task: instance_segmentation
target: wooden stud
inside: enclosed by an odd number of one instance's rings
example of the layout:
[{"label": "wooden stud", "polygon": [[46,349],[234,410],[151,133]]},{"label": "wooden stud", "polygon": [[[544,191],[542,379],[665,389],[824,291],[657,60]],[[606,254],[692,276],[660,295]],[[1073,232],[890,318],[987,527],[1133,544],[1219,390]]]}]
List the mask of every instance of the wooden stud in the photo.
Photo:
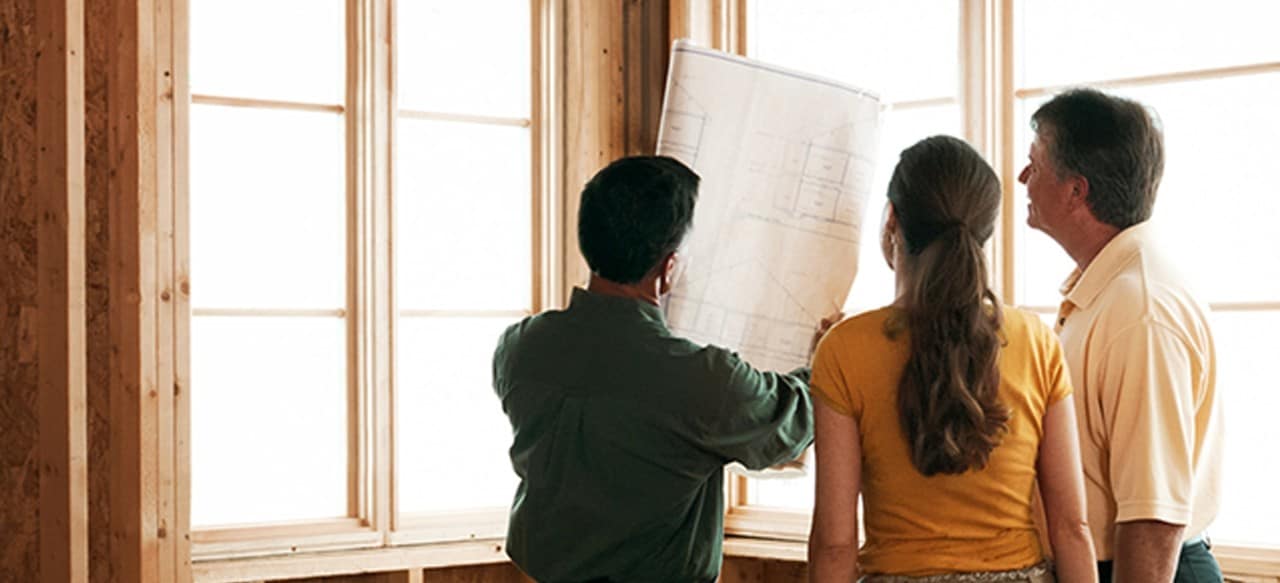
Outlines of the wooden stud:
[{"label": "wooden stud", "polygon": [[995,11],[992,32],[995,36],[992,41],[996,47],[994,59],[993,104],[995,108],[993,133],[994,139],[993,150],[1001,154],[993,161],[1004,189],[1000,222],[1000,236],[995,250],[1000,261],[997,267],[999,288],[1002,302],[1016,306],[1017,296],[1015,267],[1018,250],[1016,243],[1016,194],[1017,158],[1013,150],[1015,142],[1014,97],[1014,64],[1013,51],[1014,27],[1013,0],[988,0],[991,9]]},{"label": "wooden stud", "polygon": [[49,0],[36,3],[36,33],[40,42],[36,53],[36,186],[38,201],[37,240],[39,437],[40,579],[50,583],[82,583],[88,581],[88,534],[85,255],[84,5],[82,0]]},{"label": "wooden stud", "polygon": [[186,472],[185,427],[180,426],[174,382],[181,377],[175,352],[178,325],[174,296],[178,293],[176,243],[179,181],[185,180],[185,164],[177,163],[176,156],[185,152],[185,139],[176,135],[185,124],[185,104],[175,103],[174,58],[185,58],[184,42],[174,24],[186,11],[173,0],[110,0],[109,20],[114,37],[108,44],[108,126],[107,165],[113,172],[108,183],[109,234],[108,295],[110,421],[109,552],[113,573],[121,580],[145,582],[187,581],[185,540],[186,502],[177,501]]},{"label": "wooden stud", "polygon": [[153,33],[155,45],[154,67],[151,71],[156,92],[155,129],[156,174],[155,201],[155,271],[157,295],[155,307],[157,353],[155,379],[155,491],[156,533],[158,549],[156,562],[158,575],[164,581],[176,581],[179,559],[179,541],[176,493],[178,468],[177,435],[175,424],[175,386],[178,376],[175,369],[175,318],[174,297],[178,291],[175,285],[175,205],[178,192],[175,176],[177,148],[175,136],[177,109],[173,76],[175,45],[174,0],[164,0],[155,2]]},{"label": "wooden stud", "polygon": [[174,504],[172,533],[176,583],[192,582],[191,503],[191,462],[190,439],[191,419],[190,402],[191,372],[190,236],[189,139],[190,135],[189,40],[189,0],[171,0],[172,54],[169,70],[171,79],[173,132],[172,155],[173,227],[171,293],[173,298],[170,315],[173,320],[172,347],[173,372],[172,383],[172,402],[174,433]]},{"label": "wooden stud", "polygon": [[109,326],[112,345],[110,391],[111,429],[110,445],[111,471],[110,498],[111,565],[118,580],[144,582],[160,581],[156,483],[158,394],[156,360],[161,346],[156,335],[156,235],[157,160],[154,14],[155,0],[112,0],[112,27],[115,37],[110,44],[108,154],[115,170],[109,188],[109,296]]}]

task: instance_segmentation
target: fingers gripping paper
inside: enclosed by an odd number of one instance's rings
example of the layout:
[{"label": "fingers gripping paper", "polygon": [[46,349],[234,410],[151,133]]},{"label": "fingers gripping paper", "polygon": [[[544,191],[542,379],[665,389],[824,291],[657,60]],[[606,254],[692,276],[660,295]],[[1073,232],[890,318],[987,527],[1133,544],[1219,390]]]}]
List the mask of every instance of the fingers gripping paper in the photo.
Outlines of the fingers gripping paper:
[{"label": "fingers gripping paper", "polygon": [[[659,136],[658,153],[679,159],[703,177],[692,230],[681,255],[684,267],[668,299],[667,316],[670,329],[695,341],[733,349],[758,369],[786,371],[808,364],[811,340],[821,318],[842,308],[856,273],[861,224],[875,163],[879,129],[879,99],[875,95],[847,85],[678,42],[673,47]],[[757,473],[733,463],[730,469],[754,477],[787,477],[805,474],[807,454],[797,460]]]},{"label": "fingers gripping paper", "polygon": [[821,318],[842,308],[856,273],[860,231],[878,145],[879,101],[875,95],[844,84],[679,42],[673,48],[659,136],[658,154],[675,157],[694,169],[702,179],[692,230],[681,253],[683,268],[668,299],[667,316],[671,329],[693,340],[733,349],[758,369],[785,371],[808,364],[811,340]]}]

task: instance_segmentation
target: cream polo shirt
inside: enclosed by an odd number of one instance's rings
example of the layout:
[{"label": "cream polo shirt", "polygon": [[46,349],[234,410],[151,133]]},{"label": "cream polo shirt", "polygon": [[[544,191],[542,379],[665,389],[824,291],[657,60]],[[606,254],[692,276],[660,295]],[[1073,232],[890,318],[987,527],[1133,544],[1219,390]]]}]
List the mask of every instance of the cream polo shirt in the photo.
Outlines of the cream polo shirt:
[{"label": "cream polo shirt", "polygon": [[1215,351],[1205,306],[1195,299],[1175,270],[1155,251],[1150,227],[1145,222],[1120,232],[1083,271],[1075,271],[1062,288],[1065,298],[1056,322],[1071,375],[1080,436],[1089,522],[1099,561],[1113,558],[1113,528],[1117,522],[1151,519],[1184,526],[1187,540],[1204,532],[1218,511],[1223,440],[1222,403],[1215,387]]}]

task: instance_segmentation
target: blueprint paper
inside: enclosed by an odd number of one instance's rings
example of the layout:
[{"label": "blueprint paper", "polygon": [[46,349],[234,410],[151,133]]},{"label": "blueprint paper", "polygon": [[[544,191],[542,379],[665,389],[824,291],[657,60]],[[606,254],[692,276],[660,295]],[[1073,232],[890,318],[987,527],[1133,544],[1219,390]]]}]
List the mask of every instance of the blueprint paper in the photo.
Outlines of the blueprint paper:
[{"label": "blueprint paper", "polygon": [[673,48],[658,140],[658,153],[680,159],[702,177],[692,230],[680,254],[683,267],[665,306],[670,329],[694,341],[729,348],[759,369],[782,371],[808,365],[810,343],[820,320],[842,308],[856,273],[862,219],[874,170],[879,130],[880,99],[872,93],[840,83],[677,41]]}]

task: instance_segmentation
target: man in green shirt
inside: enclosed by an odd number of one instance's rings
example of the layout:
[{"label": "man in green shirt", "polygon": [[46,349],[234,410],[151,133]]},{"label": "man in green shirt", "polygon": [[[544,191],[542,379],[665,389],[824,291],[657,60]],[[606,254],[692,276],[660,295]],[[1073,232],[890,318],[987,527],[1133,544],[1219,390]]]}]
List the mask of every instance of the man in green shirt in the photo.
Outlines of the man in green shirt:
[{"label": "man in green shirt", "polygon": [[494,388],[513,427],[512,464],[521,479],[510,515],[507,539],[508,554],[521,569],[542,583],[621,582],[708,582],[716,580],[722,560],[723,465],[734,460],[756,470],[796,458],[813,439],[807,368],[784,374],[757,370],[726,349],[699,345],[675,335],[666,327],[659,299],[670,290],[680,244],[691,224],[699,179],[690,169],[670,157],[621,158],[598,173],[583,189],[579,214],[579,245],[593,273],[586,289],[575,288],[568,308],[531,317],[505,330],[494,355]]}]

